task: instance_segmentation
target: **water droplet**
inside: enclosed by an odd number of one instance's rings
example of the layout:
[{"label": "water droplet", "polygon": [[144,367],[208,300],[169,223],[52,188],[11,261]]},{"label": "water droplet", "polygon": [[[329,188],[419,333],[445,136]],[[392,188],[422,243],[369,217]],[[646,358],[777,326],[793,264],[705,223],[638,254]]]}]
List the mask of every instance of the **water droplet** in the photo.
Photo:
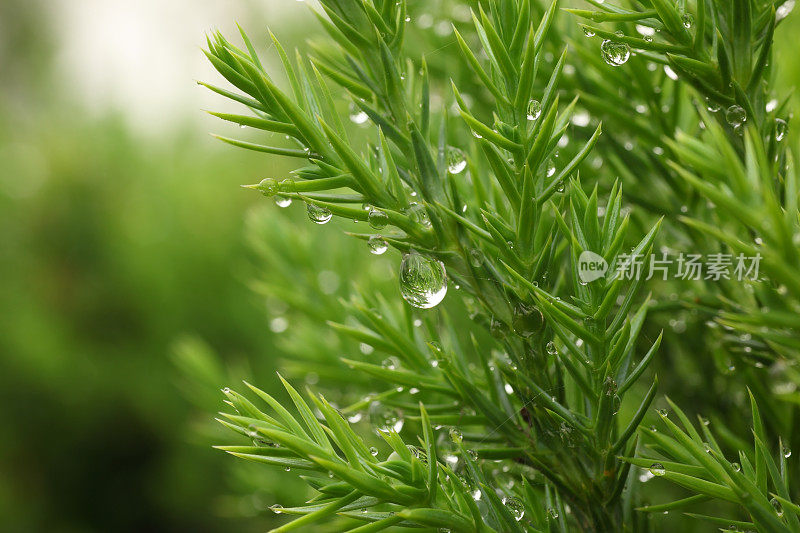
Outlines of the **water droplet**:
[{"label": "water droplet", "polygon": [[448,172],[451,174],[459,174],[467,167],[467,161],[463,151],[458,148],[450,146],[446,150],[446,161]]},{"label": "water droplet", "polygon": [[350,113],[349,117],[351,121],[355,124],[360,125],[364,124],[370,119],[366,112],[357,107],[355,104],[350,104]]},{"label": "water droplet", "polygon": [[520,303],[514,307],[512,321],[512,327],[517,334],[523,337],[529,337],[538,332],[544,327],[544,318],[541,312],[538,308]]},{"label": "water droplet", "polygon": [[668,413],[666,409],[657,409],[656,411],[659,416],[663,417],[667,417]]},{"label": "water droplet", "polygon": [[548,508],[547,513],[550,519],[556,519],[559,517],[559,513],[557,509],[555,508]]},{"label": "water droplet", "polygon": [[374,207],[370,209],[368,215],[368,222],[370,226],[374,229],[379,230],[385,228],[389,222],[389,218],[387,214],[383,211]]},{"label": "water droplet", "polygon": [[447,277],[444,264],[439,260],[423,256],[412,250],[403,256],[400,269],[400,287],[403,298],[414,307],[425,309],[431,308],[439,304],[445,296],[447,291]]},{"label": "water droplet", "polygon": [[654,475],[655,476],[663,476],[666,474],[666,470],[662,463],[653,463],[650,467],[649,469],[650,473]]},{"label": "water droplet", "polygon": [[782,505],[777,499],[773,497],[770,501],[770,503],[772,506],[775,512],[778,517],[782,517],[784,513]]},{"label": "water droplet", "polygon": [[425,207],[416,203],[411,203],[409,207],[405,210],[405,214],[414,222],[426,228],[430,228],[432,224],[427,211]]},{"label": "water droplet", "polygon": [[787,0],[781,4],[775,11],[776,15],[776,21],[780,21],[790,14],[793,9],[795,5],[795,0]]},{"label": "water droplet", "polygon": [[601,43],[601,50],[602,56],[606,63],[612,66],[620,66],[627,62],[630,56],[630,49],[627,44],[606,39]]},{"label": "water droplet", "polygon": [[332,213],[329,209],[325,207],[319,206],[309,203],[307,206],[307,211],[309,219],[313,222],[320,225],[325,224],[330,221],[332,217]]},{"label": "water droplet", "polygon": [[734,462],[729,466],[736,472],[740,472],[741,470],[741,465],[738,463]]},{"label": "water droplet", "polygon": [[541,114],[542,109],[541,104],[538,100],[532,99],[528,102],[527,111],[527,120],[532,121],[538,119]]},{"label": "water droplet", "polygon": [[603,389],[606,396],[612,396],[616,394],[617,388],[617,384],[615,380],[611,376],[607,376],[605,380]]},{"label": "water droplet", "polygon": [[271,197],[275,195],[280,189],[279,184],[277,180],[273,178],[265,178],[257,185],[257,189],[266,197]]},{"label": "water droplet", "polygon": [[692,15],[687,13],[683,15],[682,19],[682,23],[685,28],[688,29],[693,25],[694,19]]},{"label": "water droplet", "polygon": [[775,140],[779,142],[782,141],[786,134],[788,129],[788,125],[786,121],[780,118],[775,118],[775,132],[774,136]]},{"label": "water droplet", "polygon": [[546,349],[547,354],[551,356],[555,356],[558,352],[558,351],[554,342],[553,341],[549,341],[546,345],[545,349]]},{"label": "water droplet", "polygon": [[373,235],[369,237],[367,242],[370,252],[375,255],[381,255],[387,251],[388,247],[388,243],[379,235]]},{"label": "water droplet", "polygon": [[556,172],[556,168],[554,162],[552,158],[551,158],[547,160],[546,167],[546,175],[548,178],[553,176]]},{"label": "water droplet", "polygon": [[469,251],[469,261],[472,266],[476,268],[480,268],[483,264],[485,257],[481,249],[474,248]]},{"label": "water droplet", "polygon": [[525,513],[525,509],[523,503],[517,498],[513,497],[503,498],[502,502],[508,509],[511,513],[515,520],[519,522],[523,518]]},{"label": "water droplet", "polygon": [[291,467],[287,466],[283,469],[287,472],[290,472],[291,471]]},{"label": "water droplet", "polygon": [[589,27],[584,27],[583,30],[583,32],[585,36],[590,38],[595,36],[595,33],[588,28]]},{"label": "water droplet", "polygon": [[373,446],[369,448],[369,452],[373,457],[377,456],[379,452],[377,448]]},{"label": "water droplet", "polygon": [[792,453],[791,449],[788,447],[783,447],[782,452],[782,453],[785,459],[791,457]]},{"label": "water droplet", "polygon": [[747,116],[745,110],[740,106],[734,104],[726,109],[725,114],[726,121],[735,128],[739,127],[747,120]]},{"label": "water droplet", "polygon": [[283,506],[279,504],[274,504],[269,508],[273,513],[277,514],[281,514],[283,511]]},{"label": "water droplet", "polygon": [[773,111],[777,108],[778,104],[779,103],[777,99],[771,99],[766,103],[765,108],[765,109],[768,113]]},{"label": "water droplet", "polygon": [[398,358],[394,356],[390,356],[382,361],[382,368],[390,370],[396,370],[400,366],[400,362]]},{"label": "water droplet", "polygon": [[275,203],[278,207],[283,208],[289,207],[292,203],[292,198],[284,196],[275,196]]},{"label": "water droplet", "polygon": [[462,442],[463,438],[462,432],[458,429],[453,427],[449,429],[449,436],[452,441],[457,444]]}]

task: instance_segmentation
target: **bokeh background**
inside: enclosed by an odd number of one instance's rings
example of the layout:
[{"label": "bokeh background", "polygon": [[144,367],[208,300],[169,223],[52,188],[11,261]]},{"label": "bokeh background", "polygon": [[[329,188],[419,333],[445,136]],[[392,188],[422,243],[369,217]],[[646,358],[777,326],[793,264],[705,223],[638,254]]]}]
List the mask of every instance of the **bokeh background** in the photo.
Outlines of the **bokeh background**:
[{"label": "bokeh background", "polygon": [[[253,531],[266,529],[266,508],[277,490],[294,490],[288,476],[276,483],[268,471],[239,466],[209,446],[216,440],[211,418],[221,399],[215,390],[241,377],[270,383],[287,324],[278,318],[280,304],[250,289],[249,282],[269,257],[258,258],[251,225],[281,241],[285,254],[298,242],[317,262],[301,282],[330,295],[343,283],[333,273],[345,270],[314,250],[321,238],[309,224],[290,224],[302,212],[263,207],[264,200],[238,185],[289,171],[285,161],[237,150],[213,140],[206,132],[227,130],[201,109],[226,110],[226,102],[193,83],[198,79],[219,83],[201,52],[205,32],[218,28],[234,37],[237,21],[266,48],[268,24],[288,49],[319,31],[305,4],[294,0],[137,0],[0,0],[0,409],[0,531]],[[800,80],[800,58],[794,48],[800,27],[795,16],[776,37],[782,87],[787,88]]]}]

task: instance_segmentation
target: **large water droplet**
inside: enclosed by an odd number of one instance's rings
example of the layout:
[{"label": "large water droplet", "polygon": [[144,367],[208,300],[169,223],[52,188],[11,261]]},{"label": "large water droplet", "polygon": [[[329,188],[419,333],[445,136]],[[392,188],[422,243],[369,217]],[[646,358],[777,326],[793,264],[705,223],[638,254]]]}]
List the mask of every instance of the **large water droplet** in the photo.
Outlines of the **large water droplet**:
[{"label": "large water droplet", "polygon": [[289,207],[292,203],[292,198],[284,196],[276,196],[274,201],[277,206],[283,208]]},{"label": "large water droplet", "polygon": [[694,19],[692,15],[687,13],[683,15],[682,19],[682,23],[685,28],[688,29],[693,25]]},{"label": "large water droplet", "polygon": [[538,100],[533,99],[529,101],[527,109],[527,120],[532,121],[538,119],[541,114],[542,109],[541,104]]},{"label": "large water droplet", "polygon": [[747,120],[747,116],[745,110],[740,106],[734,104],[726,109],[725,114],[726,121],[735,128],[739,127]]},{"label": "large water droplet", "polygon": [[386,227],[389,222],[389,218],[387,214],[383,211],[379,209],[373,207],[369,209],[368,218],[368,223],[373,229],[380,230]]},{"label": "large water droplet", "polygon": [[467,161],[463,151],[455,147],[447,147],[446,152],[446,162],[449,174],[459,174],[467,167]]},{"label": "large water droplet", "polygon": [[523,337],[528,337],[540,331],[544,325],[544,318],[540,310],[535,307],[519,303],[514,307],[512,321],[512,327],[517,334]]},{"label": "large water droplet", "polygon": [[330,221],[332,217],[332,213],[329,209],[325,207],[319,206],[309,203],[307,206],[307,211],[309,219],[313,222],[317,224],[325,224]]},{"label": "large water droplet", "polygon": [[613,66],[620,66],[627,62],[630,56],[630,47],[625,43],[617,42],[606,38],[601,45],[601,50],[602,56],[606,63]]},{"label": "large water droplet", "polygon": [[373,235],[369,237],[367,242],[370,252],[375,255],[381,255],[387,251],[388,247],[388,243],[379,235]]},{"label": "large water droplet", "polygon": [[652,475],[657,476],[663,476],[666,474],[666,470],[662,463],[654,463],[650,466],[649,470]]},{"label": "large water droplet", "polygon": [[503,498],[503,503],[509,510],[516,521],[520,521],[524,517],[525,509],[523,503],[518,499],[513,497]]},{"label": "large water droplet", "polygon": [[400,287],[403,298],[414,307],[425,309],[431,308],[439,304],[445,296],[447,291],[447,277],[444,265],[441,261],[423,256],[412,250],[409,254],[404,254],[400,269]]}]

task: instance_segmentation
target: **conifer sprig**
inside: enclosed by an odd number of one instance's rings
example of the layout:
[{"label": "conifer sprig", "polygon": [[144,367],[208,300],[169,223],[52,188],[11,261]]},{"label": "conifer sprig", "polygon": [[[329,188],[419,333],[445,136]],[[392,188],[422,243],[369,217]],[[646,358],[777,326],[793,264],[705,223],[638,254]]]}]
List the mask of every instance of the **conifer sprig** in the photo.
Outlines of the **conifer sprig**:
[{"label": "conifer sprig", "polygon": [[[453,25],[453,44],[461,56],[447,54],[448,66],[473,76],[447,76],[434,53],[416,56],[408,41],[415,15],[404,0],[323,0],[317,18],[328,37],[292,60],[274,35],[269,34],[287,79],[278,83],[268,74],[244,30],[241,49],[216,32],[208,41],[208,59],[239,92],[205,85],[249,109],[250,115],[214,113],[223,120],[290,138],[292,146],[219,137],[234,146],[305,162],[288,177],[270,176],[251,187],[281,203],[304,201],[310,220],[322,225],[335,216],[363,223],[352,235],[380,256],[389,247],[402,254],[398,276],[403,302],[363,293],[319,307],[285,289],[284,280],[266,279],[258,288],[295,306],[317,330],[324,324],[337,340],[335,349],[309,340],[290,367],[295,375],[313,371],[334,382],[344,370],[356,395],[331,390],[336,403],[310,390],[305,399],[282,377],[293,407],[248,384],[251,393],[271,409],[266,411],[235,391],[224,391],[232,411],[220,420],[253,444],[220,447],[238,457],[301,472],[314,495],[306,505],[276,510],[297,517],[274,531],[300,530],[320,521],[331,521],[342,531],[377,531],[398,527],[425,527],[448,531],[643,531],[642,511],[678,509],[714,498],[743,505],[751,518],[733,523],[766,531],[798,531],[784,461],[778,474],[768,446],[788,425],[771,397],[753,383],[753,419],[761,420],[757,403],[770,405],[766,424],[757,423],[755,451],[741,453],[741,473],[728,465],[715,441],[710,452],[676,405],[684,430],[664,418],[672,437],[642,428],[656,399],[657,381],[647,369],[659,352],[663,334],[646,334],[652,309],[662,304],[643,296],[644,277],[631,280],[619,275],[626,258],[650,256],[665,217],[668,234],[702,248],[720,244],[740,253],[762,253],[764,273],[774,282],[745,295],[731,281],[685,305],[749,337],[723,345],[727,355],[758,338],[759,356],[769,360],[797,360],[798,230],[796,174],[783,143],[785,106],[767,105],[771,42],[780,5],[742,0],[674,5],[663,0],[626,7],[596,2],[594,11],[568,9],[573,15],[618,29],[589,25],[584,31],[604,38],[599,56],[587,40],[565,45],[574,25],[556,23],[560,6],[524,0],[488,0],[476,3],[470,22]],[[640,466],[693,492],[679,502],[641,506],[635,472]],[[589,283],[580,276],[581,260],[587,255],[608,269]],[[293,270],[291,259],[266,252],[265,259],[284,272]],[[345,125],[342,102],[348,103],[351,121],[371,125],[366,135]],[[609,136],[598,121],[588,127],[583,108],[613,127]],[[622,183],[632,191],[633,214],[623,207]],[[383,440],[373,450],[366,420]],[[416,310],[436,307],[446,295],[448,305],[420,316]],[[576,74],[570,57],[584,64]],[[667,201],[653,202],[655,189]]]}]

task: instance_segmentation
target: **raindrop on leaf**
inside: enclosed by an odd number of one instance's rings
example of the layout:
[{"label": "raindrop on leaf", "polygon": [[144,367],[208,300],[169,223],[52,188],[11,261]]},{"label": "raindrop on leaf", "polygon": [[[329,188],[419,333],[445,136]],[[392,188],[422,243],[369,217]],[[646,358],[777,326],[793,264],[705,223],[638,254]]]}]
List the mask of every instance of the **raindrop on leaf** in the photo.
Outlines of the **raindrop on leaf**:
[{"label": "raindrop on leaf", "polygon": [[401,263],[399,279],[402,297],[412,306],[423,309],[428,309],[436,306],[442,301],[447,292],[447,277],[445,268],[443,263],[436,259],[426,257],[412,250],[411,252],[404,255]]},{"label": "raindrop on leaf", "polygon": [[782,141],[786,134],[788,129],[788,125],[786,121],[777,117],[775,120],[775,132],[774,137],[777,142]]},{"label": "raindrop on leaf", "polygon": [[740,106],[734,104],[726,109],[725,118],[728,123],[735,128],[739,127],[747,120],[747,116],[745,110]]},{"label": "raindrop on leaf", "polygon": [[666,470],[662,463],[653,463],[650,467],[649,469],[650,473],[654,475],[655,476],[663,476],[666,474]]},{"label": "raindrop on leaf", "polygon": [[770,501],[771,506],[772,505],[773,509],[778,517],[782,517],[784,513],[784,511],[782,505],[777,499],[773,497]]},{"label": "raindrop on leaf", "polygon": [[612,66],[620,66],[627,62],[630,56],[630,47],[625,43],[617,42],[606,38],[601,45],[601,54],[606,63]]},{"label": "raindrop on leaf", "polygon": [[388,247],[388,243],[379,235],[370,236],[367,242],[370,252],[375,255],[381,255],[387,251]]},{"label": "raindrop on leaf", "polygon": [[523,503],[517,498],[509,497],[502,500],[503,503],[511,513],[515,520],[519,522],[523,518],[525,513],[525,509]]},{"label": "raindrop on leaf", "polygon": [[463,151],[455,147],[447,147],[446,152],[446,161],[448,172],[451,174],[459,174],[467,167],[467,161]]},{"label": "raindrop on leaf", "polygon": [[328,223],[332,217],[332,213],[328,208],[308,203],[307,206],[307,211],[309,219],[313,222],[320,225]]},{"label": "raindrop on leaf", "polygon": [[541,114],[542,109],[541,104],[538,100],[533,99],[529,101],[527,109],[527,120],[532,121],[538,119]]},{"label": "raindrop on leaf", "polygon": [[554,342],[553,341],[549,341],[546,345],[545,349],[549,356],[555,356],[558,352],[558,351]]},{"label": "raindrop on leaf", "polygon": [[385,228],[389,222],[389,218],[387,214],[383,211],[374,207],[369,209],[368,216],[368,222],[370,226],[374,229],[379,230]]}]

